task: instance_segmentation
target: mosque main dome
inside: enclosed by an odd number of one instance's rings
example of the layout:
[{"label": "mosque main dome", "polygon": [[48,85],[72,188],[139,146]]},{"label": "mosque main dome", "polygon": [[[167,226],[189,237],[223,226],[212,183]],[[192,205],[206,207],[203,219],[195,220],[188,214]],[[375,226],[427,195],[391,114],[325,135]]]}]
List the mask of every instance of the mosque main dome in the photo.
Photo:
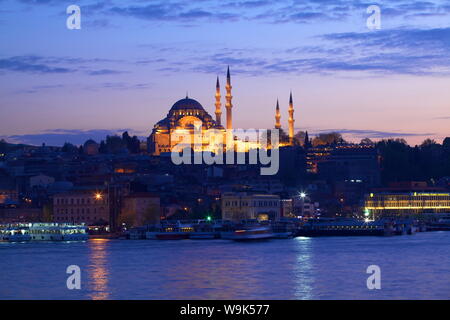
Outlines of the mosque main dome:
[{"label": "mosque main dome", "polygon": [[204,111],[205,111],[201,104],[197,101],[193,99],[187,97],[178,101],[171,107],[170,111],[195,110]]}]

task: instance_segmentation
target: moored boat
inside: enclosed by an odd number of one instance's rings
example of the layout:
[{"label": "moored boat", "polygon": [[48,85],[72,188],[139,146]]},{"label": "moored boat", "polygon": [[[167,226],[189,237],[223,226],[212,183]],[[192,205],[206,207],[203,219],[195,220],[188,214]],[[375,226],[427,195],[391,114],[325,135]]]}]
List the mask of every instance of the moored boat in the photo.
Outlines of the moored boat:
[{"label": "moored boat", "polygon": [[236,229],[231,237],[231,240],[238,241],[247,241],[262,240],[266,240],[272,238],[274,236],[272,231],[270,227],[266,226],[247,226],[249,227],[245,227]]},{"label": "moored boat", "polygon": [[160,225],[154,226],[149,228],[149,229],[145,234],[146,239],[155,240],[175,240],[188,239],[190,235],[194,230],[191,224],[184,223],[179,221],[175,223],[164,222]]},{"label": "moored boat", "polygon": [[365,221],[354,219],[309,219],[297,232],[297,236],[309,237],[326,236],[382,236],[393,235],[395,231],[392,222],[380,220],[378,221]]},{"label": "moored boat", "polygon": [[3,241],[15,242],[28,241],[83,241],[88,239],[87,228],[82,224],[52,223],[20,223],[16,224],[12,224],[1,227],[1,237]]},{"label": "moored boat", "polygon": [[200,220],[199,222],[193,225],[194,231],[189,234],[189,238],[191,239],[198,240],[202,240],[215,239],[220,237],[219,226],[203,220]]},{"label": "moored boat", "polygon": [[16,225],[12,225],[2,226],[0,229],[0,241],[9,242],[21,242],[30,241],[31,237],[29,233],[29,229],[28,224],[14,224]]},{"label": "moored boat", "polygon": [[426,231],[450,231],[450,215],[445,215],[435,221],[429,222],[426,226]]},{"label": "moored boat", "polygon": [[296,232],[296,228],[294,223],[290,221],[279,221],[272,223],[272,226],[273,238],[280,239],[285,239],[292,238],[294,237]]}]

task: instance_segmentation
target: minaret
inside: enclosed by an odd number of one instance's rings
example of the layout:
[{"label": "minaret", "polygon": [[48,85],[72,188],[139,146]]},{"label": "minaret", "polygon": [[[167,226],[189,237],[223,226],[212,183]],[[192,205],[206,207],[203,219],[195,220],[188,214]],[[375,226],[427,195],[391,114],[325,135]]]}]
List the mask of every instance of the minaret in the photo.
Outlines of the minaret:
[{"label": "minaret", "polygon": [[221,108],[221,95],[220,90],[219,77],[217,77],[216,89],[216,93],[215,95],[216,101],[215,105],[216,109],[215,113],[216,117],[216,121],[218,125],[221,125],[221,117],[222,113]]},{"label": "minaret", "polygon": [[227,120],[226,129],[231,131],[232,127],[232,100],[231,89],[232,91],[230,72],[229,66],[228,65],[227,75],[226,94],[226,106]]},{"label": "minaret", "polygon": [[280,119],[281,117],[280,113],[279,102],[277,98],[276,113],[275,118],[276,122],[275,123],[275,129],[280,129],[281,127]]},{"label": "minaret", "polygon": [[289,115],[289,121],[288,119],[289,127],[289,141],[290,145],[293,145],[294,139],[294,121],[295,123],[294,116],[294,108],[293,104],[292,91],[290,94],[289,107],[289,111],[288,109]]}]

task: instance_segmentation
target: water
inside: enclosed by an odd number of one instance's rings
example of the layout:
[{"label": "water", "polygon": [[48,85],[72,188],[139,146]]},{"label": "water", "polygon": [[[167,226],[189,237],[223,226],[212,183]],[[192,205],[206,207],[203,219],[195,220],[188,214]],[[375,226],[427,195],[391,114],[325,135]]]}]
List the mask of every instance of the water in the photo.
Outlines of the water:
[{"label": "water", "polygon": [[[288,240],[274,240],[256,243],[239,243],[223,240],[143,241],[119,240],[93,240],[77,243],[0,243],[0,299],[450,299],[450,232],[437,232],[394,237],[300,238]],[[66,267],[75,264],[82,269],[82,290],[68,290],[66,286]],[[367,266],[376,264],[381,268],[382,290],[367,290]]]}]

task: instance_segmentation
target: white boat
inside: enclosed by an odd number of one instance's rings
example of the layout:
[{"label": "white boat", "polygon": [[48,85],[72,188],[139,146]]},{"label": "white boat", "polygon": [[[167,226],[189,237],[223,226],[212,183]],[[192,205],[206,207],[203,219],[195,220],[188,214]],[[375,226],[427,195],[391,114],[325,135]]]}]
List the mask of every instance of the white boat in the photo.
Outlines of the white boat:
[{"label": "white boat", "polygon": [[31,241],[81,241],[88,240],[87,227],[83,224],[52,223],[31,223],[29,228],[31,239]]},{"label": "white boat", "polygon": [[264,226],[252,226],[250,227],[245,227],[241,229],[236,229],[231,237],[231,240],[238,241],[242,241],[263,240],[273,238],[274,236],[270,227]]},{"label": "white boat", "polygon": [[275,239],[286,239],[293,238],[295,235],[296,231],[296,227],[294,223],[290,221],[279,221],[272,223],[272,231]]},{"label": "white boat", "polygon": [[220,234],[217,227],[213,224],[202,221],[198,223],[193,225],[194,231],[190,233],[189,238],[192,239],[197,240],[201,240],[214,239],[219,238]]},{"label": "white boat", "polygon": [[146,239],[153,240],[177,240],[188,239],[191,232],[195,231],[194,230],[191,224],[180,221],[175,222],[177,223],[165,222],[160,225],[154,226],[148,229],[148,230],[145,234]]},{"label": "white boat", "polygon": [[17,223],[0,226],[0,240],[12,242],[35,241],[82,241],[88,239],[87,228],[83,225],[79,225],[60,223]]},{"label": "white boat", "polygon": [[28,226],[17,224],[19,225],[13,225],[7,226],[0,228],[0,241],[17,242],[19,242],[30,241],[31,239]]}]

